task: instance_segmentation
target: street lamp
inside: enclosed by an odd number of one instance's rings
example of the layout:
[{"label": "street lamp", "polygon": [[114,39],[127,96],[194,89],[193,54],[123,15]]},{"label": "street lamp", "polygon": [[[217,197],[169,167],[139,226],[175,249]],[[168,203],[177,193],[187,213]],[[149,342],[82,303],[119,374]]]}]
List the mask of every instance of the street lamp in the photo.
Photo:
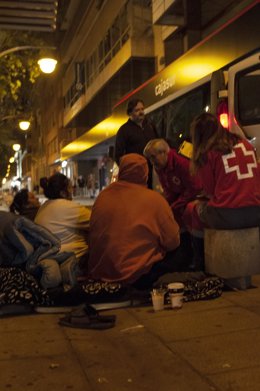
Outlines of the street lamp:
[{"label": "street lamp", "polygon": [[38,63],[41,70],[44,73],[50,74],[51,73],[55,70],[57,64],[57,60],[52,58],[43,58],[39,60],[38,59]]},{"label": "street lamp", "polygon": [[27,131],[29,129],[30,125],[30,121],[28,121],[22,120],[24,121],[20,121],[19,124],[19,128],[24,131]]},{"label": "street lamp", "polygon": [[15,152],[17,152],[21,149],[21,145],[19,144],[13,144],[13,146],[12,147]]},{"label": "street lamp", "polygon": [[[34,46],[28,45],[23,46],[18,46],[10,48],[1,52],[0,53],[0,59],[10,54],[15,53],[20,51],[37,50],[54,50],[57,48],[53,47]],[[52,58],[44,59],[46,60],[40,59],[38,62],[40,68],[43,73],[52,73],[55,69],[58,60]],[[26,153],[26,150],[22,155],[21,146],[18,144],[14,144],[12,148],[16,151],[15,158],[17,162],[17,174],[19,178],[22,178],[22,160]],[[30,121],[20,121],[19,128],[25,131],[29,129],[30,125]],[[13,116],[6,116],[0,120],[1,122],[6,119],[13,118]],[[47,68],[46,66],[47,63]]]},{"label": "street lamp", "polygon": [[13,146],[12,147],[15,152],[15,157],[17,164],[17,177],[21,179],[22,179],[22,156],[21,145],[19,144],[13,144]]},{"label": "street lamp", "polygon": [[[52,73],[55,69],[57,62],[57,60],[52,58],[43,58],[38,61],[38,63],[40,68],[43,73],[48,73],[46,74]],[[33,46],[17,46],[19,47],[14,47],[1,52],[0,54],[0,58],[11,53],[18,52],[16,51],[33,50],[48,49],[52,50],[56,49],[55,47],[51,47]]]}]

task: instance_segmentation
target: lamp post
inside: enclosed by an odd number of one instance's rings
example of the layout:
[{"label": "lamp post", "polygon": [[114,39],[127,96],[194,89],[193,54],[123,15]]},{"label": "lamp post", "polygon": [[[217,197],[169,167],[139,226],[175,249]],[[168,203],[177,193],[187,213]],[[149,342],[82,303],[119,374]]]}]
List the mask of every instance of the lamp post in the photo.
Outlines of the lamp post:
[{"label": "lamp post", "polygon": [[[48,57],[49,58],[41,58],[38,62],[40,68],[43,73],[52,73],[55,69],[57,62],[57,60],[53,58]],[[18,51],[30,50],[34,50],[47,49],[54,50],[57,48],[53,47],[52,47],[32,46],[28,45],[30,46],[21,46],[13,47],[9,49],[5,50],[0,53],[0,58],[1,58],[7,55]]]},{"label": "lamp post", "polygon": [[[46,50],[54,50],[57,48],[53,46],[51,46],[47,47],[26,45],[27,46],[19,46],[10,48],[1,52],[0,53],[0,58],[1,58],[12,53],[18,52],[19,51],[34,50],[38,50],[42,49]],[[55,70],[57,64],[57,60],[53,58],[48,57],[45,58],[41,58],[38,60],[38,64],[40,68],[40,70],[44,73],[50,74],[51,73]],[[30,125],[30,121],[24,120],[20,120],[19,125],[20,129],[25,131],[29,129]],[[9,116],[2,117],[0,121],[11,119],[15,117],[14,115]]]},{"label": "lamp post", "polygon": [[[47,50],[54,50],[57,48],[52,46],[45,47],[47,46],[39,46],[26,45],[22,46],[18,46],[10,48],[0,52],[0,59],[10,54],[22,51]],[[41,72],[48,74],[54,72],[57,62],[57,60],[53,58],[44,58],[46,59],[41,58],[38,62]],[[22,181],[22,161],[24,157],[27,152],[26,150],[22,153],[21,147],[18,143],[17,145],[12,146],[15,151],[15,158],[17,165],[17,175]],[[30,126],[30,121],[21,121],[21,115],[20,120],[19,126],[21,130],[27,131]],[[7,115],[0,119],[0,122],[17,117],[13,115]],[[14,148],[18,148],[19,149],[14,149]]]},{"label": "lamp post", "polygon": [[14,155],[17,165],[17,177],[21,179],[22,179],[22,156],[21,145],[19,144],[13,144],[13,146],[12,147],[15,152],[15,155]]}]

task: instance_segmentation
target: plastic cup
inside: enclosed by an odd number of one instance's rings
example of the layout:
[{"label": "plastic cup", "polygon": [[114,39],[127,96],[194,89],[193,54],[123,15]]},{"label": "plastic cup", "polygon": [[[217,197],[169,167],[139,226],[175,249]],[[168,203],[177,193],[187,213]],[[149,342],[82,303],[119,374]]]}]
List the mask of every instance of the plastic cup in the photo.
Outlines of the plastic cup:
[{"label": "plastic cup", "polygon": [[165,292],[163,291],[154,289],[151,293],[153,306],[154,311],[159,311],[164,309],[164,298]]},{"label": "plastic cup", "polygon": [[175,282],[177,283],[172,283],[168,284],[168,290],[171,303],[171,307],[174,309],[177,309],[182,308],[183,303],[184,289],[184,285],[183,283],[179,283]]}]

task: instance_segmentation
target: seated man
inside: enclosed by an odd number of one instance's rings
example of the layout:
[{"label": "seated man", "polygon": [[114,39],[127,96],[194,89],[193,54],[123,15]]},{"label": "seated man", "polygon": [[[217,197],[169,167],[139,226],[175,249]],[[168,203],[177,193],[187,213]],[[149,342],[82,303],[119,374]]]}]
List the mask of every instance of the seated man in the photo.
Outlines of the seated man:
[{"label": "seated man", "polygon": [[187,229],[185,210],[189,202],[195,200],[197,195],[201,192],[201,186],[198,180],[190,175],[190,163],[189,159],[177,153],[175,149],[170,149],[168,143],[163,139],[154,139],[147,144],[144,150],[144,156],[151,162],[155,169],[163,189],[164,195],[171,207],[175,218],[178,223],[183,230]]},{"label": "seated man", "polygon": [[167,252],[174,250],[179,246],[179,227],[174,218],[169,206],[162,196],[146,187],[148,175],[148,165],[146,159],[138,154],[131,153],[123,156],[120,161],[118,181],[111,184],[100,193],[93,207],[90,222],[89,251],[89,278],[110,282],[135,283],[137,288],[147,288],[163,274],[174,270],[174,254],[170,260],[165,258]]}]

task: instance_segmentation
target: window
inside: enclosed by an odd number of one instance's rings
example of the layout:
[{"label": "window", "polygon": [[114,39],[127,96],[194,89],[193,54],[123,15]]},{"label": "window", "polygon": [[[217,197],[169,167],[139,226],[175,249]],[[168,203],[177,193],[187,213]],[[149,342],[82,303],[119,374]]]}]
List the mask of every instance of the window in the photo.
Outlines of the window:
[{"label": "window", "polygon": [[58,149],[58,140],[56,136],[48,145],[48,151],[49,155],[56,153]]},{"label": "window", "polygon": [[237,93],[234,95],[237,96],[236,109],[236,113],[242,125],[251,125],[260,123],[260,101],[259,97],[260,85],[260,70],[259,65],[258,67],[239,74],[237,78],[236,87]]},{"label": "window", "polygon": [[[75,80],[66,93],[64,102],[65,106],[65,109],[72,106],[85,91],[94,81],[98,75],[117,53],[124,44],[129,38],[129,32],[130,28],[127,15],[127,4],[120,11],[113,24],[110,29],[106,32],[105,36],[92,53],[85,63],[76,63],[76,71]],[[79,84],[83,84],[83,88],[79,91]]]},{"label": "window", "polygon": [[99,70],[100,72],[103,68],[102,65],[103,63],[104,55],[103,40],[102,40],[99,45],[98,48],[98,56],[99,66]]},{"label": "window", "polygon": [[148,114],[147,115],[146,117],[155,125],[159,138],[165,138],[166,134],[165,129],[165,121],[164,108],[162,107]]},{"label": "window", "polygon": [[111,41],[113,53],[112,52],[113,57],[119,51],[120,47],[120,20],[119,15],[115,20],[111,28]]},{"label": "window", "polygon": [[170,102],[165,108],[166,124],[166,135],[167,139],[171,140],[172,146],[178,148],[181,143],[185,140],[190,140],[190,126],[192,121],[196,115],[198,115],[204,111],[206,106],[209,106],[210,98],[210,87],[208,83],[207,84],[192,91],[179,98],[174,101]]}]

